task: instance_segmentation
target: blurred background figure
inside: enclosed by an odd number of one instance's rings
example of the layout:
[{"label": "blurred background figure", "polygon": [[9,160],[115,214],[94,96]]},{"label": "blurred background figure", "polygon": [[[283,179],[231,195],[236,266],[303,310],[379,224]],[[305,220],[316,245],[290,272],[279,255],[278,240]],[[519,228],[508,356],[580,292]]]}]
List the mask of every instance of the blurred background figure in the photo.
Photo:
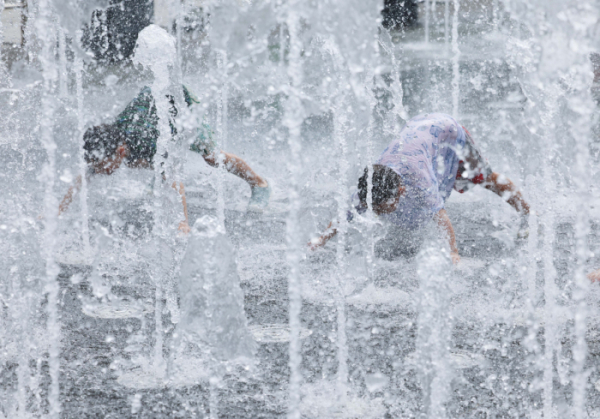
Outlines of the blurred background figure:
[{"label": "blurred background figure", "polygon": [[152,22],[154,13],[154,2],[147,0],[110,0],[109,6],[105,9],[97,9],[93,11],[90,22],[85,26],[82,41],[83,46],[93,53],[95,60],[100,63],[106,64],[119,62],[131,58],[139,32]]},{"label": "blurred background figure", "polygon": [[382,24],[385,29],[392,30],[397,30],[397,31],[416,26],[418,22],[418,6],[416,0],[384,0],[384,7],[382,11],[382,18],[383,16]]}]

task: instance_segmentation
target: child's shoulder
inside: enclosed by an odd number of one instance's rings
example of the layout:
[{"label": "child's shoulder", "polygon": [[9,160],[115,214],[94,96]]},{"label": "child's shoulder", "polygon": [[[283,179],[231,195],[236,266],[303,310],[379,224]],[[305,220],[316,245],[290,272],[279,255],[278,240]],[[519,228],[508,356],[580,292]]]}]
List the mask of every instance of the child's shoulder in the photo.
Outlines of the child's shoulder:
[{"label": "child's shoulder", "polygon": [[134,101],[142,101],[147,102],[145,101],[153,100],[152,91],[150,87],[146,86],[144,86],[139,92],[137,96],[134,99]]},{"label": "child's shoulder", "polygon": [[198,98],[184,85],[182,85],[184,95],[184,99],[186,103],[188,106],[192,106],[194,104],[199,104],[200,102]]}]

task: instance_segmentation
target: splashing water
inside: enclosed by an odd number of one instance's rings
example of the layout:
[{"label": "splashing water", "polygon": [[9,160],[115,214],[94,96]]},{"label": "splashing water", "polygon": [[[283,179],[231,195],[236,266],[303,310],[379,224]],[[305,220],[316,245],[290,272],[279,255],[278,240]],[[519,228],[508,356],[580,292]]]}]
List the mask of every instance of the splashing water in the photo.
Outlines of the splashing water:
[{"label": "splashing water", "polygon": [[[0,417],[82,417],[88,415],[303,418],[470,417],[592,417],[598,411],[599,291],[585,276],[600,266],[598,204],[598,105],[592,99],[599,79],[593,59],[598,39],[597,5],[589,0],[316,1],[232,0],[143,5],[102,1],[42,0],[26,4],[0,2],[0,38],[23,34],[23,44],[2,43],[0,61],[0,273]],[[414,115],[437,112],[449,114],[468,130],[480,152],[503,182],[510,177],[532,209],[527,217],[519,217],[509,205],[515,196],[490,192],[485,184],[463,193],[453,192],[444,204],[455,231],[460,262],[452,267],[444,235],[430,224],[415,233],[391,225],[375,214],[378,184],[368,175],[365,214],[357,214],[350,205],[359,178]],[[83,145],[89,127],[118,122],[122,112],[146,85],[154,100],[136,109],[135,129],[114,135],[130,146],[135,135],[157,141],[151,164],[137,166],[125,158],[113,175],[98,175]],[[271,196],[263,213],[246,212],[252,189],[242,180],[254,172],[270,182]],[[321,249],[309,250],[307,243],[332,222],[337,236]],[[237,156],[249,169],[238,178],[225,163],[225,153]],[[201,133],[215,150],[192,152],[188,143]],[[194,226],[189,234],[179,230],[184,203]],[[70,192],[70,207],[59,213],[59,205]],[[104,149],[118,148],[112,137]]]}]

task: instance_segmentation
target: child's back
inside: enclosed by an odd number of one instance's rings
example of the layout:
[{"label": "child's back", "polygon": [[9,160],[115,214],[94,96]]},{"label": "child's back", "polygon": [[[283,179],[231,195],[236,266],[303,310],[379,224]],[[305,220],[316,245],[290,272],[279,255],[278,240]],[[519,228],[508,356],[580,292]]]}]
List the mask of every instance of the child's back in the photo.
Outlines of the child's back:
[{"label": "child's back", "polygon": [[381,154],[376,164],[389,167],[401,176],[403,183],[407,190],[406,194],[400,199],[397,210],[386,216],[391,222],[415,229],[444,207],[444,203],[453,188],[459,161],[456,153],[457,149],[462,149],[465,143],[465,134],[461,126],[449,115],[438,113],[430,113],[415,117],[408,121],[398,137]]}]

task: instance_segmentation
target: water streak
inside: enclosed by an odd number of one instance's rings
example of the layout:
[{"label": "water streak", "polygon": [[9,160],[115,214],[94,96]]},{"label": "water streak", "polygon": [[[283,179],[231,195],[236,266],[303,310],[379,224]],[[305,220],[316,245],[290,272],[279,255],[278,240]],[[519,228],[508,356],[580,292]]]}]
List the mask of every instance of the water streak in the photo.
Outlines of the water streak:
[{"label": "water streak", "polygon": [[60,350],[61,328],[60,321],[58,316],[59,288],[58,280],[59,268],[54,259],[54,253],[56,237],[58,201],[54,194],[56,171],[56,144],[53,133],[53,106],[52,93],[56,87],[57,71],[54,59],[53,46],[51,42],[54,38],[50,30],[52,18],[49,0],[39,0],[39,15],[35,22],[38,36],[42,46],[40,57],[44,79],[44,90],[42,94],[42,117],[40,123],[40,139],[47,155],[47,161],[42,170],[42,177],[45,189],[44,198],[44,233],[42,250],[46,267],[44,291],[48,293],[48,300],[47,309],[48,313],[47,328],[48,338],[50,342],[49,355],[49,372],[51,380],[48,399],[49,403],[49,418],[58,419],[61,411],[59,382],[60,376]]},{"label": "water streak", "polygon": [[444,35],[445,49],[448,53],[450,50],[450,29],[449,31],[450,25],[450,0],[445,0],[444,11]]},{"label": "water streak", "polygon": [[459,11],[459,4],[460,0],[453,0],[454,10],[452,25],[452,99],[452,114],[455,119],[459,119],[460,74],[459,67],[460,61],[459,37],[458,31],[459,21],[458,17]]},{"label": "water streak", "polygon": [[425,23],[424,27],[425,35],[425,43],[429,45],[430,37],[430,25],[431,13],[430,0],[424,0],[425,18]]},{"label": "water streak", "polygon": [[[216,52],[217,73],[216,80],[219,85],[219,94],[217,100],[217,130],[219,142],[218,143],[220,150],[225,150],[228,133],[227,127],[228,123],[228,92],[227,85],[228,81],[227,76],[227,51],[222,50]],[[224,165],[224,154],[219,150],[217,158],[219,171],[216,175],[217,203],[217,216],[220,222],[224,227],[225,219],[225,210],[223,177],[226,171]]]},{"label": "water streak", "polygon": [[301,293],[301,282],[299,264],[302,255],[299,216],[301,202],[299,193],[302,151],[301,140],[301,125],[303,117],[303,112],[299,89],[302,83],[302,76],[301,57],[302,45],[300,37],[300,2],[296,0],[290,0],[286,8],[286,23],[289,31],[290,47],[288,58],[288,76],[290,80],[287,102],[285,108],[284,124],[288,129],[288,142],[289,148],[288,169],[290,173],[289,192],[289,212],[286,223],[287,243],[287,261],[290,269],[288,279],[290,339],[289,352],[289,363],[290,369],[288,419],[300,419],[301,415],[300,406],[300,395],[302,376],[300,369],[302,359],[300,334],[301,326],[300,316],[302,304]]},{"label": "water streak", "polygon": [[[83,138],[85,123],[84,108],[83,73],[84,72],[83,61],[80,57],[76,57],[74,69],[76,78],[77,118],[77,128],[78,134],[76,138],[82,140],[77,142],[79,165],[79,174],[81,178],[81,185],[79,194],[81,210],[81,230],[83,246],[83,253],[87,259],[91,254],[90,244],[89,223],[88,195],[87,165],[85,161],[83,143]],[[81,38],[80,33],[77,38]]]}]

